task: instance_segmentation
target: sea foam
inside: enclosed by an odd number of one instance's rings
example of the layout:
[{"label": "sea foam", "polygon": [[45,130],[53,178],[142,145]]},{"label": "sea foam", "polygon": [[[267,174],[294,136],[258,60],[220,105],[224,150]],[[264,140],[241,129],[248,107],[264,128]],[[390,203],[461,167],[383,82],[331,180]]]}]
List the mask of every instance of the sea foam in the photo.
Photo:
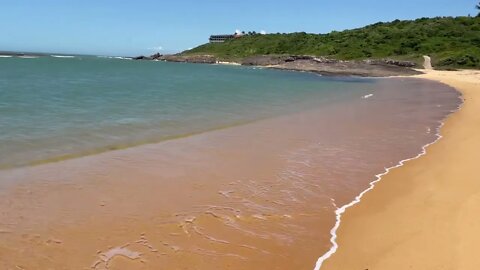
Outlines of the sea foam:
[{"label": "sea foam", "polygon": [[[422,149],[420,153],[413,157],[401,160],[396,165],[386,168],[385,167],[385,171],[379,174],[375,175],[375,180],[369,183],[369,187],[358,195],[354,200],[347,204],[341,207],[336,209],[335,213],[336,217],[336,222],[334,226],[330,232],[331,236],[330,241],[332,245],[330,249],[317,260],[314,270],[320,270],[324,262],[337,252],[339,246],[336,240],[338,236],[337,233],[339,227],[340,227],[342,215],[346,212],[347,209],[361,202],[364,195],[375,188],[376,184],[382,180],[383,176],[387,175],[391,170],[404,166],[406,162],[417,159],[423,156],[427,153],[427,148],[442,139],[443,137],[440,133],[441,128],[444,126],[444,122],[440,120],[439,125],[436,129],[435,137],[436,137],[434,141],[422,146]],[[461,109],[463,102],[456,109],[450,112],[453,113]],[[463,100],[464,100],[460,97],[459,98]],[[335,206],[335,202],[333,202]]]},{"label": "sea foam", "polygon": [[65,55],[50,55],[51,57],[58,58],[75,58],[75,56]]}]

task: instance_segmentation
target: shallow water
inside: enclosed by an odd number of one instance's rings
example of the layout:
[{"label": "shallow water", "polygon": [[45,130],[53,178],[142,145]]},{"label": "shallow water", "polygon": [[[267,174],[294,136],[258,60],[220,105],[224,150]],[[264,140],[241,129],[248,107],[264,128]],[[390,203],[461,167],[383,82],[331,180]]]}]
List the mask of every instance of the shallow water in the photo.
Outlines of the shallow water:
[{"label": "shallow water", "polygon": [[149,142],[153,142],[238,124],[300,110],[341,99],[355,97],[367,93],[374,80],[345,80],[322,78],[316,75],[268,70],[255,70],[251,68],[153,62],[148,62],[90,57],[61,58],[41,57],[33,59],[7,58],[0,59],[0,151],[0,166],[18,166],[50,159],[75,156]]},{"label": "shallow water", "polygon": [[[250,123],[182,138],[53,163],[0,171],[0,266],[7,269],[20,265],[24,268],[93,269],[313,269],[317,258],[330,248],[330,230],[335,223],[334,210],[350,201],[369,186],[377,174],[405,159],[413,157],[422,151],[422,146],[434,141],[440,122],[460,105],[459,92],[442,84],[416,79],[332,79],[309,74],[215,66],[120,61],[150,69],[185,69],[193,73],[224,74],[220,79],[214,76],[204,81],[196,77],[188,84],[208,93],[223,78],[243,77],[241,85],[246,86],[230,93],[231,86],[225,88],[228,94],[216,89],[206,99],[189,90],[165,103],[166,96],[157,99],[158,104],[164,102],[167,107],[183,100],[186,105],[172,111],[182,113],[172,130],[194,132],[190,127],[213,123],[208,129],[257,120]],[[165,122],[164,115],[155,127],[154,139],[162,139]],[[81,143],[83,135],[74,133],[57,145],[71,146],[70,137]],[[147,129],[130,127],[132,133],[125,132],[122,125],[119,134],[130,140],[129,134],[142,133]],[[126,97],[121,95],[111,99],[114,104]],[[138,99],[155,99],[155,94],[148,94]],[[145,118],[152,119],[158,114],[144,113]],[[92,117],[118,119],[107,114]],[[200,82],[210,81],[208,87],[201,87]],[[11,144],[22,145],[21,140],[12,140]],[[42,143],[38,149],[51,149]],[[181,89],[170,92],[175,97]],[[84,140],[91,147],[90,140]]]}]

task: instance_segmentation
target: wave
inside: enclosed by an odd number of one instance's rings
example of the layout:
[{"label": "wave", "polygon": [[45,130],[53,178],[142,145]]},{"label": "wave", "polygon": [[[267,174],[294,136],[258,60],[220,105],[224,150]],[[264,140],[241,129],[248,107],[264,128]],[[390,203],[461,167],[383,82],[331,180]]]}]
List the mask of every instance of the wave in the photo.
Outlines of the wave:
[{"label": "wave", "polygon": [[132,60],[132,58],[131,57],[127,57],[113,56],[96,56],[99,58],[113,59],[128,60]]},{"label": "wave", "polygon": [[38,56],[18,56],[18,58],[27,59],[35,59],[40,57]]},{"label": "wave", "polygon": [[65,55],[50,55],[51,57],[60,58],[75,58],[75,56]]},{"label": "wave", "polygon": [[[435,132],[436,139],[432,142],[422,146],[422,149],[420,153],[413,157],[401,160],[396,165],[386,168],[384,172],[379,174],[375,175],[375,180],[369,183],[369,187],[358,195],[354,200],[347,204],[339,208],[335,211],[336,218],[336,222],[334,226],[330,232],[331,236],[330,240],[332,247],[324,254],[317,260],[314,270],[320,270],[324,262],[328,259],[334,254],[335,254],[339,246],[336,240],[338,236],[337,233],[338,228],[340,227],[342,215],[346,212],[347,209],[361,202],[361,200],[365,194],[369,192],[375,188],[376,184],[382,180],[383,176],[387,175],[391,170],[404,166],[406,162],[417,159],[423,156],[427,153],[427,148],[442,139],[443,137],[440,132],[441,128],[445,125],[444,121],[439,121],[439,125],[436,129],[436,134]],[[461,108],[464,103],[463,102],[458,106],[456,110],[452,110],[451,114],[461,109]],[[336,207],[334,200],[333,203]]]},{"label": "wave", "polygon": [[13,56],[9,55],[0,55],[0,58],[10,58]]}]

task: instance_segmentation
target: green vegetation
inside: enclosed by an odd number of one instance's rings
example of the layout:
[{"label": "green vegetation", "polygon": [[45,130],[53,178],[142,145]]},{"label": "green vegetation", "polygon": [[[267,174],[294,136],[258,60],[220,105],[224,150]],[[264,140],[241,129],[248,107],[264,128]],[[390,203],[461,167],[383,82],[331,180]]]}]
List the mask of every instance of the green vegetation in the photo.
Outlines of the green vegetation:
[{"label": "green vegetation", "polygon": [[409,60],[421,63],[423,55],[431,55],[434,66],[446,68],[480,68],[480,17],[438,17],[436,18],[423,18],[412,21],[402,21],[398,20],[387,23],[378,23],[357,29],[338,32],[334,31],[328,34],[317,34],[297,33],[285,34],[251,35],[221,43],[213,44],[205,44],[188,51],[181,53],[186,55],[199,54],[211,54],[225,60],[238,60],[249,56],[260,55],[277,55],[288,54],[324,56],[343,60],[392,58],[400,60]]}]

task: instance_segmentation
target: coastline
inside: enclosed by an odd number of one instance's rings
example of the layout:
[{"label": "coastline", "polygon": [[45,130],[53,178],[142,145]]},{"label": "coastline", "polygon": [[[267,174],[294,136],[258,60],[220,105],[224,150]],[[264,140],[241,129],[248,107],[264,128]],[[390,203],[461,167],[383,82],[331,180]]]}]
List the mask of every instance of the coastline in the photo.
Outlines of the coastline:
[{"label": "coastline", "polygon": [[475,161],[480,159],[480,146],[474,139],[480,136],[478,113],[480,82],[480,71],[465,70],[463,71],[429,71],[416,77],[442,82],[455,88],[463,94],[464,102],[461,109],[447,118],[441,128],[437,142],[426,146],[428,154],[422,153],[412,160],[407,160],[404,167],[402,162],[377,177],[372,186],[347,207],[348,211],[341,214],[341,225],[332,230],[332,240],[334,245],[331,250],[321,257],[315,269],[480,269],[480,260],[474,255],[480,236],[476,230],[480,224],[480,220],[474,213],[480,212],[480,184],[474,181],[476,172]]},{"label": "coastline", "polygon": [[[345,123],[337,132],[324,137],[331,141],[347,134],[357,134],[359,138],[371,138],[373,127],[378,131],[385,130],[379,124],[393,121],[371,122],[368,112],[372,106],[392,109],[390,97],[378,92],[373,96],[379,103],[366,102],[363,96],[358,96],[358,104],[363,104],[360,110],[349,110],[351,103],[288,116],[179,139],[32,167],[16,169],[2,173],[2,179],[13,184],[1,191],[2,217],[10,222],[1,224],[0,230],[3,244],[0,248],[6,259],[5,267],[19,266],[26,269],[40,266],[51,267],[52,262],[44,257],[54,258],[58,267],[104,269],[108,265],[131,269],[143,269],[150,267],[187,267],[195,264],[200,269],[210,269],[214,266],[229,265],[231,269],[285,269],[309,269],[320,254],[328,249],[329,231],[334,225],[332,198],[339,204],[345,203],[361,191],[374,173],[382,169],[382,161],[388,155],[368,155],[366,163],[350,162],[345,177],[338,176],[338,180],[365,179],[364,183],[338,182],[341,192],[334,196],[320,193],[336,187],[318,185],[318,173],[339,169],[320,162],[301,159],[308,149],[325,153],[327,160],[353,160],[340,154],[354,152],[355,146],[345,151],[336,147],[318,148],[320,135],[327,131],[322,127],[329,125],[329,132],[335,132],[329,116],[347,114],[339,123]],[[398,89],[404,89],[405,82],[397,80]],[[368,164],[378,164],[368,170],[361,169]],[[296,181],[286,181],[278,175],[290,177]],[[382,132],[379,138],[392,137]],[[309,166],[310,162],[325,166]],[[398,106],[403,110],[409,103]],[[76,258],[71,263],[67,258]],[[415,147],[410,154],[417,153]]]},{"label": "coastline", "polygon": [[213,64],[243,66],[249,66],[301,72],[310,72],[322,75],[331,76],[345,76],[374,77],[378,78],[396,76],[408,76],[421,74],[423,72],[413,69],[419,64],[408,61],[401,61],[389,59],[340,60],[306,55],[260,55],[244,58],[234,62],[219,58],[213,55],[184,55],[180,54],[176,55],[160,55],[159,53],[149,56],[141,56],[133,57],[132,60],[149,61],[156,61],[199,64]]}]

